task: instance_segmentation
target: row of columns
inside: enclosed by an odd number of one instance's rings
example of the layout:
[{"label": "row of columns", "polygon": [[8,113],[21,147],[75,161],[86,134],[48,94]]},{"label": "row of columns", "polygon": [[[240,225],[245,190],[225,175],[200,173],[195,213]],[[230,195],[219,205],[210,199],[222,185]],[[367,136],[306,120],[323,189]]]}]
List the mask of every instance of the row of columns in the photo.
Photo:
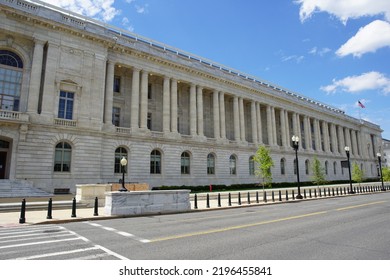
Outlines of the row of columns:
[{"label": "row of columns", "polygon": [[[245,105],[243,97],[233,96],[233,119],[234,141],[241,142],[249,141],[255,144],[266,144],[273,146],[291,147],[290,139],[293,134],[301,136],[304,140],[306,150],[312,150],[337,153],[343,153],[345,146],[351,146],[351,155],[362,156],[362,150],[359,146],[360,132],[303,115],[260,103],[253,100],[250,101],[250,125],[252,139],[246,139]],[[131,100],[131,130],[147,129],[148,91],[148,83],[149,71],[133,68]],[[163,133],[178,133],[177,121],[178,115],[178,83],[176,79],[164,75],[163,80]],[[189,127],[190,135],[204,137],[203,100],[204,87],[190,83]],[[212,94],[213,106],[213,125],[214,139],[226,139],[226,114],[225,101],[227,94],[221,91],[213,90]],[[113,96],[114,63],[110,61],[107,64],[107,73],[104,123],[111,123]],[[266,115],[266,143],[263,143],[262,110],[265,105]],[[276,110],[280,111],[277,125]],[[292,120],[292,132],[290,128],[290,116]]]}]

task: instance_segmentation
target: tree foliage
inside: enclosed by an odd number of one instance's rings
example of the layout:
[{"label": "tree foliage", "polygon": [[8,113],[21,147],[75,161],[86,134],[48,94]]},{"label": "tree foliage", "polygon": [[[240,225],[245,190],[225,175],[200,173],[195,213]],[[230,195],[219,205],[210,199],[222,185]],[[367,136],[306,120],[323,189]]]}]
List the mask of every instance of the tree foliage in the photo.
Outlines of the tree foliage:
[{"label": "tree foliage", "polygon": [[362,182],[364,177],[364,173],[363,170],[361,170],[359,166],[355,161],[352,166],[352,180],[358,183],[360,183]]},{"label": "tree foliage", "polygon": [[386,182],[390,181],[390,167],[386,167],[382,168],[382,171],[383,181],[387,181]]},{"label": "tree foliage", "polygon": [[314,183],[318,185],[322,184],[326,182],[325,177],[325,173],[323,167],[322,167],[320,162],[316,156],[313,158],[312,169],[312,179]]},{"label": "tree foliage", "polygon": [[260,178],[262,179],[262,184],[263,188],[271,186],[272,180],[272,174],[271,169],[274,165],[273,161],[270,155],[269,150],[264,146],[260,146],[256,152],[255,156],[253,157],[253,161],[258,164],[256,164],[255,175]]}]

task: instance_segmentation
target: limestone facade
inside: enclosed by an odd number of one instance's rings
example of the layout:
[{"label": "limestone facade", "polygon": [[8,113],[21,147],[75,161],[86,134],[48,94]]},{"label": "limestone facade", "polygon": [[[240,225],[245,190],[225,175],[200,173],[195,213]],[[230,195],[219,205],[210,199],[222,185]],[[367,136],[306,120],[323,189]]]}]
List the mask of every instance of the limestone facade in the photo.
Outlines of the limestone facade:
[{"label": "limestone facade", "polygon": [[[18,80],[0,75],[0,82],[4,81],[0,94],[2,100],[9,98],[12,102],[2,101],[0,111],[0,153],[3,168],[0,174],[2,178],[31,180],[38,187],[50,191],[58,187],[70,187],[74,193],[76,184],[117,182],[122,176],[119,160],[123,155],[128,159],[125,182],[147,183],[151,186],[172,185],[193,185],[255,183],[259,181],[253,173],[252,157],[260,144],[269,147],[275,164],[272,170],[274,182],[295,182],[294,169],[295,154],[291,142],[292,135],[300,136],[299,160],[301,181],[311,180],[310,166],[314,156],[318,157],[326,171],[327,181],[348,179],[348,171],[341,168],[341,161],[346,159],[344,147],[349,146],[351,150],[351,160],[359,163],[368,177],[376,177],[376,153],[381,151],[381,128],[377,125],[350,117],[340,110],[232,69],[148,39],[60,9],[18,0],[0,0],[0,73],[20,74]],[[16,83],[18,87],[10,95],[4,87]]]}]

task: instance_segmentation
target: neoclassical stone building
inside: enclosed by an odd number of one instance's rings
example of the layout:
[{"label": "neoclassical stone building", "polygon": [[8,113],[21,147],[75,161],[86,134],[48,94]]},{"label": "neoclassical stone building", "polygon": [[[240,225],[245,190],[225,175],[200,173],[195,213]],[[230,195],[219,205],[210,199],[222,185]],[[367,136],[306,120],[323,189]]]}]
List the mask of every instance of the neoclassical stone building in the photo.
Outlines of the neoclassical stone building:
[{"label": "neoclassical stone building", "polygon": [[50,191],[59,187],[73,187],[78,183],[116,182],[121,178],[120,159],[124,156],[128,159],[126,181],[148,183],[152,186],[169,185],[193,185],[254,183],[258,181],[254,174],[254,165],[251,159],[260,144],[269,147],[275,164],[272,170],[274,182],[296,181],[294,162],[295,156],[291,141],[292,134],[300,136],[299,167],[301,180],[311,180],[310,165],[315,155],[325,168],[328,180],[348,179],[348,171],[342,169],[340,162],[347,158],[343,147],[350,146],[351,159],[361,165],[367,177],[377,177],[376,153],[381,151],[381,130],[378,125],[352,118],[340,110],[235,70],[108,25],[54,7],[17,0],[0,0],[0,179],[33,181],[34,186]]}]

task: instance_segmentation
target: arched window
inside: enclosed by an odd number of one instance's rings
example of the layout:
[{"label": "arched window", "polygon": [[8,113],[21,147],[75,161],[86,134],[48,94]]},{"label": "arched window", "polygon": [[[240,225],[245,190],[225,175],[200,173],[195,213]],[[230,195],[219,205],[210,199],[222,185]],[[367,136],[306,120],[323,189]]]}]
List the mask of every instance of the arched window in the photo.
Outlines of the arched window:
[{"label": "arched window", "polygon": [[207,174],[210,175],[214,175],[215,173],[215,157],[211,152],[209,155],[208,153],[207,160]]},{"label": "arched window", "polygon": [[[127,159],[128,161],[128,155],[127,151],[124,147],[120,147],[115,150],[115,159],[114,172],[117,173],[121,173],[123,172],[121,163],[120,162],[123,157]],[[127,164],[124,168],[124,172],[127,173]]]},{"label": "arched window", "polygon": [[54,170],[56,172],[70,172],[71,164],[71,160],[72,148],[70,144],[66,142],[61,142],[56,145],[55,149]]},{"label": "arched window", "polygon": [[249,175],[255,175],[255,167],[254,156],[250,156],[249,159]]},{"label": "arched window", "polygon": [[19,111],[20,94],[21,90],[23,69],[23,63],[20,57],[14,53],[10,51],[6,50],[0,50],[0,109],[3,110],[15,111]]},{"label": "arched window", "polygon": [[153,174],[161,174],[161,166],[162,168],[161,159],[161,152],[157,150],[153,150],[151,153],[150,160],[150,173]]},{"label": "arched window", "polygon": [[305,163],[305,169],[306,175],[309,175],[310,169],[310,164],[309,160],[306,160]]},{"label": "arched window", "polygon": [[190,174],[190,154],[187,152],[183,152],[181,155],[181,174]]},{"label": "arched window", "polygon": [[285,175],[285,158],[282,158],[280,161],[280,169],[281,175]]},{"label": "arched window", "polygon": [[236,165],[237,165],[236,158],[234,155],[231,155],[229,161],[230,173],[231,175],[235,175],[237,174]]}]

